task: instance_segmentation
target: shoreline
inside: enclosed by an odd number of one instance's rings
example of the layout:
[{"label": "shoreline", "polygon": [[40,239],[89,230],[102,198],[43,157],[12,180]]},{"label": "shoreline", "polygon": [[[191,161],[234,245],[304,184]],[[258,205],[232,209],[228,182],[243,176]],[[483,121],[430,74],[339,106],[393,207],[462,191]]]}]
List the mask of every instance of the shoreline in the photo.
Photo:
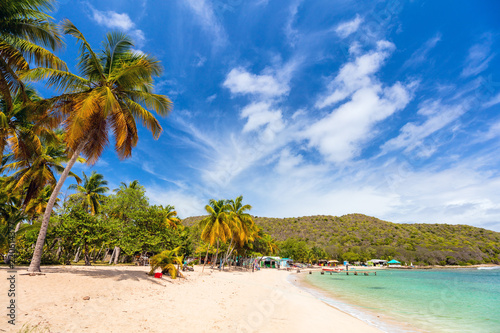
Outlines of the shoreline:
[{"label": "shoreline", "polygon": [[393,333],[414,332],[424,332],[408,324],[394,321],[386,315],[364,307],[338,298],[333,294],[307,281],[307,274],[303,274],[298,279],[291,283],[304,290],[323,302],[324,303],[346,314],[364,322],[380,331]]},{"label": "shoreline", "polygon": [[[292,273],[283,270],[265,269],[255,272],[234,270],[218,272],[206,268],[202,275],[200,266],[196,266],[194,272],[183,272],[187,278],[172,280],[168,278],[156,279],[147,275],[150,267],[144,266],[43,266],[42,275],[34,276],[25,275],[25,270],[17,267],[17,290],[16,301],[18,305],[15,327],[6,327],[7,332],[17,332],[29,323],[30,332],[163,332],[167,329],[179,332],[302,332],[306,331],[379,332],[376,328],[323,302],[288,281]],[[7,303],[6,295],[1,294],[0,301],[2,305]],[[0,268],[3,279],[7,273],[7,268]]]}]

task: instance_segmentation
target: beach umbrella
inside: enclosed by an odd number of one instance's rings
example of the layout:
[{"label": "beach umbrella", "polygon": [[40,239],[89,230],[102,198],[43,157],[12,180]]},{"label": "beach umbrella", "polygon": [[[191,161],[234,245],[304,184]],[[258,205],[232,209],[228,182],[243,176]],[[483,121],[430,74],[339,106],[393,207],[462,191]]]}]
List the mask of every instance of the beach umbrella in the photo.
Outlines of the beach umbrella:
[{"label": "beach umbrella", "polygon": [[400,262],[394,259],[390,261],[389,260],[388,264],[400,264]]}]

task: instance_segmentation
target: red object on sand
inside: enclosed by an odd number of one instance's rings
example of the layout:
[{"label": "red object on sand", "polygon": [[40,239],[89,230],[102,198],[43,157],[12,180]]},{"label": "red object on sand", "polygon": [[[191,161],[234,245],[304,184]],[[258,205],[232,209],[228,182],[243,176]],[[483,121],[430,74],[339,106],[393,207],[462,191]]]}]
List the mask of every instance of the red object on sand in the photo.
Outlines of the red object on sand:
[{"label": "red object on sand", "polygon": [[162,278],[162,273],[155,273],[154,276],[156,278]]}]

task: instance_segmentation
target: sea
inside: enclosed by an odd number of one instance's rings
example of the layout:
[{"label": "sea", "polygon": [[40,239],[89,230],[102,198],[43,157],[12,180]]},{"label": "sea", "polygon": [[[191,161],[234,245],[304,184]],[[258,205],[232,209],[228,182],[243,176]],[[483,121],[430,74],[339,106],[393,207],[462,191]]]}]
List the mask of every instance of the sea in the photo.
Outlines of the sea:
[{"label": "sea", "polygon": [[323,276],[318,272],[305,275],[300,286],[321,300],[335,307],[387,332],[491,332],[500,333],[500,266],[492,267],[445,269],[388,269],[373,271],[369,271],[369,276],[359,273],[355,276],[350,268],[350,274],[326,272]]}]

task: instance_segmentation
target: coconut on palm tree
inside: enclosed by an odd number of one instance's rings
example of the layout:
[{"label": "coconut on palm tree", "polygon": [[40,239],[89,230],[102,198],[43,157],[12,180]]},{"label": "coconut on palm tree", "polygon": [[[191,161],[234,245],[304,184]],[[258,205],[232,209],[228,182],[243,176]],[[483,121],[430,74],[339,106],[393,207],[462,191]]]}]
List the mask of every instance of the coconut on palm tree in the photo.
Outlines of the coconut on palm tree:
[{"label": "coconut on palm tree", "polygon": [[115,142],[115,149],[121,159],[129,157],[138,141],[137,121],[139,121],[151,131],[156,140],[163,130],[158,121],[148,109],[152,109],[160,115],[167,115],[171,107],[171,102],[166,96],[153,93],[153,77],[161,75],[162,69],[158,61],[149,55],[132,52],[133,43],[130,38],[122,33],[108,33],[102,50],[96,53],[82,34],[68,19],[63,24],[63,31],[77,39],[81,47],[78,65],[80,76],[52,68],[36,68],[26,72],[23,78],[30,80],[45,77],[48,85],[62,90],[63,94],[45,101],[51,106],[53,113],[60,115],[64,120],[63,125],[66,134],[65,139],[67,145],[73,154],[60,178],[48,203],[29,270],[31,272],[39,272],[42,252],[50,216],[55,199],[77,158],[81,153],[86,157],[89,164],[95,163],[101,155],[108,142],[110,130],[112,131]]},{"label": "coconut on palm tree", "polygon": [[67,189],[72,189],[77,191],[77,193],[71,195],[70,198],[80,203],[83,209],[92,215],[96,215],[99,211],[101,203],[105,197],[104,194],[109,191],[109,188],[105,186],[108,184],[103,175],[93,170],[89,178],[83,171],[84,182],[83,185],[71,184]]}]

